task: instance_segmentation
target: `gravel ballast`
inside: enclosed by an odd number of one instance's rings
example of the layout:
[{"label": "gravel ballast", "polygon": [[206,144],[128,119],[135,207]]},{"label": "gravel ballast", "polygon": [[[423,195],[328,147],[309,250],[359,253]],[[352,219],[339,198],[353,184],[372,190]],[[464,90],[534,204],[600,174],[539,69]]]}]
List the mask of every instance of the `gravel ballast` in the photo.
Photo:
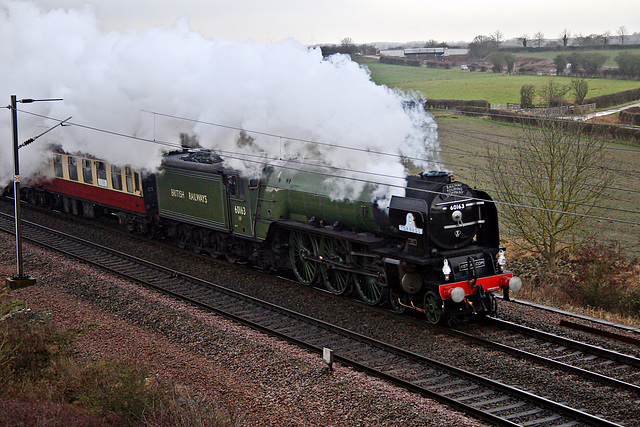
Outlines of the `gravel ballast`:
[{"label": "gravel ballast", "polygon": [[[339,297],[254,270],[220,261],[116,230],[112,230],[78,219],[23,210],[25,218],[78,236],[256,297],[402,348],[511,385],[625,425],[640,425],[637,415],[640,396],[588,381],[454,338],[431,326],[420,316],[398,316],[384,308],[368,306],[354,299]],[[185,327],[198,311],[186,308],[159,312],[161,303],[152,302],[138,287],[122,288],[127,283],[105,275],[100,270],[89,270],[77,263],[72,263],[73,268],[63,268],[57,281],[42,282],[47,273],[33,271],[56,271],[59,257],[43,251],[26,259],[33,265],[25,270],[39,279],[38,285],[59,288],[100,310],[111,313],[145,330],[164,335],[175,348],[192,349],[200,356],[211,358],[211,363],[219,363],[224,358],[239,358],[247,352],[258,352],[252,347],[244,347],[240,344],[225,344],[225,356],[217,357],[224,350],[216,345],[219,332],[202,325]],[[285,388],[299,399],[311,397],[324,403],[315,410],[316,406],[300,404],[284,398],[280,391],[258,393],[261,399],[269,399],[268,409],[278,405],[293,405],[293,414],[298,414],[310,425],[404,425],[464,425],[457,421],[442,420],[434,410],[413,409],[403,416],[398,415],[396,406],[382,408],[381,403],[371,401],[365,390],[378,390],[372,386],[355,386],[345,394],[328,389],[324,382],[346,372],[361,375],[341,367],[328,376],[319,355],[309,355],[277,341],[264,338],[308,358],[311,367],[295,377],[296,368],[286,372],[295,386],[277,381],[268,375],[256,383],[261,387],[274,383],[274,389]],[[502,318],[630,354],[639,356],[640,348],[589,334],[560,327],[560,320],[567,318],[560,314],[500,300],[498,314]],[[250,377],[275,370],[278,364],[265,361],[253,365],[256,372],[248,372],[252,362],[247,361],[238,368]],[[7,249],[5,260],[9,272],[14,271],[12,249]],[[463,328],[470,332],[486,329],[483,324],[472,324]],[[352,402],[348,409],[333,409],[334,398],[342,405]],[[402,392],[406,396],[423,403],[427,400]],[[3,246],[13,246],[9,235]],[[251,339],[264,336],[250,332]],[[331,414],[335,412],[342,414],[334,419]],[[171,301],[168,306],[182,307]],[[381,381],[371,380],[377,384],[386,384]],[[279,350],[270,350],[278,354],[284,354]],[[234,410],[240,407],[232,401]],[[403,396],[399,401],[408,402]]]},{"label": "gravel ballast", "polygon": [[[195,397],[218,403],[235,425],[292,426],[342,425],[347,426],[440,426],[445,425],[478,426],[482,424],[438,404],[337,364],[329,371],[319,355],[309,353],[231,322],[143,288],[57,254],[25,244],[25,271],[37,279],[37,285],[10,292],[10,299],[24,301],[30,309],[50,313],[53,322],[63,328],[85,330],[75,344],[78,352],[89,360],[112,359],[131,359],[145,363],[158,380],[175,382],[188,388]],[[0,277],[7,277],[15,273],[15,248],[12,235],[0,234]]]}]

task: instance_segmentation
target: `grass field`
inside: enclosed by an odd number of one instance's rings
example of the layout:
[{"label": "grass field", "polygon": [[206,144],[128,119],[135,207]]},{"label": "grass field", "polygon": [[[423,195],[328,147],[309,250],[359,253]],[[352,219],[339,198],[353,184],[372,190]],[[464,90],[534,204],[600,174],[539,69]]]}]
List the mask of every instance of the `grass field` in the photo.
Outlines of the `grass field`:
[{"label": "grass field", "polygon": [[[548,83],[550,79],[560,84],[569,84],[573,78],[568,77],[542,76],[515,76],[485,72],[464,72],[458,69],[438,69],[382,64],[376,61],[368,61],[363,63],[371,72],[371,77],[374,82],[394,88],[398,88],[408,91],[417,91],[424,97],[434,99],[486,100],[492,103],[520,103],[520,90],[523,85],[530,84],[541,87]],[[589,85],[589,90],[587,98],[636,88],[640,87],[640,82],[605,79],[586,79]]]},{"label": "grass field", "polygon": [[[605,62],[604,66],[609,67],[618,67],[615,59],[619,53],[624,52],[622,51],[632,53],[637,55],[640,54],[640,49],[611,50],[605,49],[600,50],[596,49],[594,50],[590,50],[583,53],[598,53],[603,55],[607,57],[607,61]],[[559,55],[567,55],[572,52],[559,52],[547,51],[545,52],[528,52],[522,55],[518,54],[515,56],[523,56],[549,59],[553,60],[555,58]]]},{"label": "grass field", "polygon": [[[513,144],[522,131],[519,125],[500,124],[487,118],[474,118],[455,116],[449,113],[437,113],[435,117],[438,127],[442,163],[445,168],[451,171],[462,181],[470,183],[474,186],[485,189],[499,201],[500,197],[500,188],[494,188],[489,178],[487,155],[487,149],[498,144],[505,146]],[[599,219],[590,220],[588,225],[602,231],[602,241],[620,243],[627,253],[636,255],[640,254],[640,226],[631,223],[640,223],[640,151],[640,147],[617,143],[612,141],[607,143],[606,155],[614,166],[618,181],[611,185],[601,205],[595,214]]]}]

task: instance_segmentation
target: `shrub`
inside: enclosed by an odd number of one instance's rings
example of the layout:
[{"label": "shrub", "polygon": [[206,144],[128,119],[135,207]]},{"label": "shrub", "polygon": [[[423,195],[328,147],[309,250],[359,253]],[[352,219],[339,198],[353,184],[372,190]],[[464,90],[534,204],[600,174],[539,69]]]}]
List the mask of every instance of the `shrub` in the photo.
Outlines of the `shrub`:
[{"label": "shrub", "polygon": [[0,400],[0,425],[5,426],[35,426],[62,427],[100,427],[105,425],[104,420],[97,416],[84,413],[73,405],[56,403],[48,401],[17,399],[7,399],[5,400]]},{"label": "shrub", "polygon": [[620,122],[636,126],[640,126],[640,107],[633,107],[627,109],[620,112],[619,117]]},{"label": "shrub", "polygon": [[520,108],[533,108],[534,106],[535,89],[535,85],[530,84],[526,84],[521,87],[520,92]]},{"label": "shrub", "polygon": [[[570,261],[571,280],[566,283],[566,290],[573,300],[582,305],[631,315],[640,314],[638,310],[640,306],[640,289],[634,279],[640,270],[640,265],[638,259],[627,260],[619,246],[612,244],[604,244],[596,243],[581,246],[574,251]],[[634,313],[627,312],[630,309],[635,309]]]},{"label": "shrub", "polygon": [[112,413],[129,420],[140,420],[147,409],[153,407],[156,402],[160,400],[161,391],[155,382],[146,382],[148,375],[143,369],[130,362],[122,361],[100,361],[87,366],[81,373],[81,377],[78,382],[78,389],[73,393],[69,397],[73,402],[93,413],[102,414]]},{"label": "shrub", "polygon": [[77,359],[71,351],[71,344],[79,335],[80,331],[56,329],[49,321],[49,315],[24,308],[24,304],[9,301],[5,296],[0,296],[0,386],[3,392],[0,402],[0,425],[13,426],[31,425],[74,426],[112,425],[125,426],[142,424],[152,426],[179,425],[187,427],[201,425],[222,426],[234,424],[228,415],[214,404],[191,398],[186,387],[182,393],[177,393],[174,384],[161,384],[151,379],[145,367],[130,361],[99,361],[89,364]]},{"label": "shrub", "polygon": [[640,88],[638,88],[616,93],[604,95],[583,100],[583,104],[588,104],[595,103],[597,106],[597,108],[607,108],[607,107],[619,105],[635,101],[640,99]]},{"label": "shrub", "polygon": [[491,105],[488,101],[484,100],[462,100],[440,99],[427,99],[425,103],[425,109],[452,109],[463,106],[466,107],[478,107],[487,108]]},{"label": "shrub", "polygon": [[619,68],[620,74],[628,76],[640,76],[640,54],[633,53],[625,51],[620,53],[615,59],[617,63]]},{"label": "shrub", "polygon": [[557,75],[563,75],[566,69],[567,63],[568,65],[568,60],[566,55],[559,55],[554,58],[554,63],[556,67],[556,71]]},{"label": "shrub", "polygon": [[0,324],[0,385],[8,395],[27,392],[46,374],[48,369],[55,363],[66,350],[70,341],[67,335],[58,333],[46,321],[29,319],[32,314],[30,310],[24,308],[13,315],[5,318]]}]

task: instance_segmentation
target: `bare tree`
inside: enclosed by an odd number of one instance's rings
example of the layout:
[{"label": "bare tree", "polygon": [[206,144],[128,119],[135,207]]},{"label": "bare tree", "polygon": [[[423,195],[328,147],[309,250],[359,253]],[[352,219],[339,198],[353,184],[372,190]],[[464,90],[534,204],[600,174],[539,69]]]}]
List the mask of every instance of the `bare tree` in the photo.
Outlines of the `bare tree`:
[{"label": "bare tree", "polygon": [[562,98],[565,94],[571,90],[571,85],[563,85],[553,80],[549,80],[547,84],[542,86],[539,90],[539,94],[547,107],[551,105],[555,100]]},{"label": "bare tree", "polygon": [[627,28],[624,26],[622,26],[618,28],[617,34],[621,44],[623,45],[626,37],[628,33]]},{"label": "bare tree", "polygon": [[612,35],[612,33],[611,32],[607,30],[601,34],[601,39],[604,45],[608,45],[611,39]]},{"label": "bare tree", "polygon": [[580,34],[579,34],[575,36],[575,42],[577,42],[577,44],[581,46],[586,44],[587,42],[588,36],[583,36],[581,32]]},{"label": "bare tree", "polygon": [[605,157],[604,145],[601,140],[585,133],[583,128],[569,131],[563,121],[544,120],[540,122],[532,126],[523,125],[521,135],[513,145],[508,147],[496,145],[488,149],[491,166],[490,173],[496,187],[502,190],[498,199],[505,224],[514,237],[524,242],[525,246],[543,257],[552,271],[556,268],[558,259],[562,252],[577,245],[581,240],[593,238],[597,227],[586,227],[587,216],[592,215],[602,201],[606,188],[613,182],[613,176],[603,164]]},{"label": "bare tree", "polygon": [[571,87],[573,91],[575,96],[574,101],[575,104],[581,104],[585,98],[589,90],[588,83],[585,79],[575,79],[571,81]]},{"label": "bare tree", "polygon": [[582,65],[586,73],[590,75],[595,75],[599,73],[600,68],[604,65],[608,58],[608,57],[602,54],[593,52],[595,53],[586,53],[582,55],[583,59],[583,63]]},{"label": "bare tree", "polygon": [[569,30],[565,28],[560,35],[560,37],[563,43],[563,46],[566,47],[570,38],[571,34]]},{"label": "bare tree", "polygon": [[500,48],[500,44],[502,43],[504,39],[504,35],[500,30],[496,30],[492,35],[493,40],[495,44],[498,49]]},{"label": "bare tree", "polygon": [[493,36],[479,35],[474,38],[474,39],[469,45],[469,56],[477,58],[478,57],[482,57],[494,51],[495,51],[495,44]]},{"label": "bare tree", "polygon": [[544,35],[541,31],[537,31],[533,36],[537,43],[537,47],[540,48],[544,39]]},{"label": "bare tree", "polygon": [[353,39],[349,37],[348,37],[341,39],[341,45],[346,47],[353,46],[354,44]]},{"label": "bare tree", "polygon": [[526,34],[525,34],[519,38],[524,48],[525,47],[526,49],[528,40],[528,35]]},{"label": "bare tree", "polygon": [[355,44],[353,41],[353,39],[349,37],[348,37],[341,39],[341,46],[344,48],[349,49],[356,45]]}]

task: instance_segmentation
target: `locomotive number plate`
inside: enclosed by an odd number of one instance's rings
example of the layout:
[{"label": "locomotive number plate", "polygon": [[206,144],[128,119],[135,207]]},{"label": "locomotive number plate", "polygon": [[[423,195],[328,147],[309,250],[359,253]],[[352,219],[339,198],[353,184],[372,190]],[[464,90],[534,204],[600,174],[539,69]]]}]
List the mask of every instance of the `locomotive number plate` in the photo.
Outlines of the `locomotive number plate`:
[{"label": "locomotive number plate", "polygon": [[[463,262],[459,264],[459,271],[465,271],[470,269],[470,264],[467,260],[467,262]],[[485,260],[483,259],[478,259],[473,261],[476,268],[480,268],[485,266]]]}]

